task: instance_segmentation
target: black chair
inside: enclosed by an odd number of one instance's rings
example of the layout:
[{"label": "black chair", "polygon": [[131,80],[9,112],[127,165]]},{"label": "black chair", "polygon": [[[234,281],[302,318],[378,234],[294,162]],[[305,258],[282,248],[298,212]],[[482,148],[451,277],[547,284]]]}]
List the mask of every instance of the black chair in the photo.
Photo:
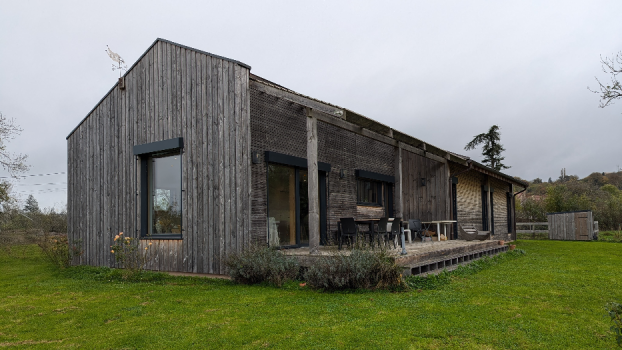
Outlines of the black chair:
[{"label": "black chair", "polygon": [[409,222],[409,228],[411,232],[411,234],[414,234],[413,239],[417,237],[418,236],[423,240],[423,226],[420,219],[410,219]]},{"label": "black chair", "polygon": [[395,241],[397,237],[397,239],[401,239],[401,218],[395,217],[392,223],[391,230],[389,238],[394,244],[394,248],[397,248]]},{"label": "black chair", "polygon": [[355,222],[354,218],[340,218],[339,226],[340,228],[339,239],[339,243],[338,247],[340,251],[342,247],[342,242],[344,237],[350,237],[351,242],[356,243],[358,232],[358,228]]},{"label": "black chair", "polygon": [[[378,236],[378,244],[380,247],[381,243],[381,237],[383,237],[385,242],[390,234],[390,231],[387,230],[389,219],[388,217],[384,217],[379,220],[379,221],[377,225],[378,228],[375,230],[374,234]],[[372,238],[372,248],[373,246],[373,236]]]}]

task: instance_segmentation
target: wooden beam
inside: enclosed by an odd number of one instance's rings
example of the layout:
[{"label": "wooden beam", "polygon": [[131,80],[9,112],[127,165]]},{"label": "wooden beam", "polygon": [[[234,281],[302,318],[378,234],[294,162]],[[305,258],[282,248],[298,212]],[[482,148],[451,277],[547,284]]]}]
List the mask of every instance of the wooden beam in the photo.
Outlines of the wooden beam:
[{"label": "wooden beam", "polygon": [[402,152],[401,143],[398,143],[398,147],[396,147],[395,152],[395,179],[394,198],[395,204],[394,217],[404,218],[403,213],[402,187]]},{"label": "wooden beam", "polygon": [[353,112],[323,103],[319,101],[274,87],[258,81],[250,80],[250,87],[259,91],[300,105],[311,109],[310,111],[317,120],[324,122],[358,134],[390,145],[394,147],[398,147],[398,142],[402,142],[406,146],[410,146],[409,151],[439,162],[446,163],[449,158],[458,163],[466,165],[466,161],[454,156],[449,155],[449,153],[411,136],[398,131],[364,116]]},{"label": "wooden beam", "polygon": [[319,185],[318,162],[317,160],[318,152],[317,119],[312,112],[312,108],[306,108],[307,124],[306,122],[307,136],[307,159],[308,181],[308,195],[309,217],[309,242],[310,254],[316,254],[319,252],[320,230],[319,203]]},{"label": "wooden beam", "polygon": [[320,111],[336,118],[343,119],[345,118],[345,113],[343,110],[316,100],[309,98],[277,88],[265,84],[254,80],[250,80],[250,87],[264,93],[290,101],[303,106],[308,107],[316,111]]}]

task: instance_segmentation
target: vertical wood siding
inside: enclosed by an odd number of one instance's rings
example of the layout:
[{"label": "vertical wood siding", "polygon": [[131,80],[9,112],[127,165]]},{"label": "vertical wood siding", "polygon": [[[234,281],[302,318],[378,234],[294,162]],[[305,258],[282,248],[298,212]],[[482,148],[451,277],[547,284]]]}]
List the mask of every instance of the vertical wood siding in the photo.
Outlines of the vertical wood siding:
[{"label": "vertical wood siding", "polygon": [[[419,219],[423,221],[442,220],[447,220],[451,218],[450,207],[450,191],[447,164],[424,157],[402,149],[402,181],[403,211],[405,219]],[[426,186],[421,186],[421,178],[426,178]]]},{"label": "vertical wood siding", "polygon": [[81,244],[84,254],[73,262],[77,264],[116,266],[110,247],[113,236],[119,233],[136,238],[140,231],[140,163],[133,154],[133,146],[183,136],[182,172],[183,240],[141,240],[143,248],[150,242],[153,256],[148,268],[153,270],[207,273],[224,273],[223,259],[229,252],[238,251],[249,243],[250,213],[250,123],[248,87],[249,70],[236,63],[159,40],[125,76],[126,90],[116,87],[105,97],[68,139],[68,222],[70,239]]}]

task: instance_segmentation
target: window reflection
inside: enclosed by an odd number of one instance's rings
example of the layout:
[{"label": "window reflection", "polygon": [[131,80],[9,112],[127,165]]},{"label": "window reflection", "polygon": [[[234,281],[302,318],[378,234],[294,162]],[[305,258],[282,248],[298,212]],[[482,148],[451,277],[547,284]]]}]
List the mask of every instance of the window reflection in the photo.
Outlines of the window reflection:
[{"label": "window reflection", "polygon": [[181,234],[181,216],[182,212],[181,199],[181,158],[179,153],[154,156],[150,159],[148,172],[149,176],[149,185],[151,192],[150,200],[149,221],[150,224],[149,233],[153,235],[164,234]]}]

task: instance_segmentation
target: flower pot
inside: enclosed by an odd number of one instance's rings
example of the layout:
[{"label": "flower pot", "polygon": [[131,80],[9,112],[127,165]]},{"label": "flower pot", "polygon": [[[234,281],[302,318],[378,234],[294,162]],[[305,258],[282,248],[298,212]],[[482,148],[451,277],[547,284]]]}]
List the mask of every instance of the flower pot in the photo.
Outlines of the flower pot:
[{"label": "flower pot", "polygon": [[505,241],[503,240],[499,240],[498,243],[500,245],[504,245]]},{"label": "flower pot", "polygon": [[509,246],[510,250],[514,250],[516,247],[516,245],[511,245]]}]

